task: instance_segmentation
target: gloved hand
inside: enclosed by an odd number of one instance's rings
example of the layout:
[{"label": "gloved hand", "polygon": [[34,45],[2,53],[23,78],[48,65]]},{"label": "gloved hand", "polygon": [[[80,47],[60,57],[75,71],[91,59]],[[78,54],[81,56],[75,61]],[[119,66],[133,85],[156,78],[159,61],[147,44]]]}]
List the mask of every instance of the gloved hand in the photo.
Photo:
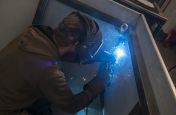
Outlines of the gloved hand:
[{"label": "gloved hand", "polygon": [[116,61],[115,56],[110,53],[107,51],[101,51],[101,53],[97,54],[93,59],[94,62],[105,62],[114,64]]},{"label": "gloved hand", "polygon": [[101,66],[100,67],[98,73],[95,78],[94,78],[89,82],[85,85],[83,89],[86,91],[90,92],[91,93],[91,97],[94,98],[99,94],[104,91],[104,90],[107,85],[109,80],[109,76],[110,68],[108,68],[107,63],[103,63],[99,65]]}]

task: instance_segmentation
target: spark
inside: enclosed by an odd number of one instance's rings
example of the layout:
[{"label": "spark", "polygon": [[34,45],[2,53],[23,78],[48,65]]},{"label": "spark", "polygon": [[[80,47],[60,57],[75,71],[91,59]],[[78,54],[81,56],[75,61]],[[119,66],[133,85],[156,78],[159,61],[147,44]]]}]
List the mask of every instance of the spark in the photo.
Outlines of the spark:
[{"label": "spark", "polygon": [[114,51],[114,55],[116,59],[116,63],[119,63],[120,60],[126,56],[126,53],[124,44],[122,44],[117,47],[116,48]]}]

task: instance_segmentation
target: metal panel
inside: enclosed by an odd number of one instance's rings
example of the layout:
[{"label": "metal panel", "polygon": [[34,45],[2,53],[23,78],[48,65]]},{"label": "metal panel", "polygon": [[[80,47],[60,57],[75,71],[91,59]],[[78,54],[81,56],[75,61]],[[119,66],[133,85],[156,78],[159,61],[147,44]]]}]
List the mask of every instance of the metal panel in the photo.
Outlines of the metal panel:
[{"label": "metal panel", "polygon": [[76,0],[74,1],[78,1],[91,7],[96,9],[113,17],[121,20],[125,22],[134,26],[135,26],[139,17],[139,13],[135,12],[137,11],[132,10],[111,0]]},{"label": "metal panel", "polygon": [[[124,62],[117,66],[118,75],[116,79],[114,80],[112,85],[108,88],[107,89],[105,93],[105,103],[104,114],[109,115],[114,115],[118,114],[123,115],[127,115],[133,108],[138,101],[138,95],[134,76],[133,71],[132,62],[131,62],[129,49],[127,47],[127,55]],[[65,73],[66,78],[71,88],[74,93],[77,93],[81,91],[84,84],[88,82],[92,77],[96,73],[97,67],[95,64],[87,65],[83,65],[67,63],[63,63],[63,70]],[[46,10],[45,16],[43,19],[43,24],[51,26],[55,28],[62,19],[71,12],[77,10],[62,3],[51,0]],[[112,40],[117,39],[118,41],[119,36],[120,36],[118,32],[114,27],[113,25],[103,21],[100,19],[96,19],[95,17],[95,19],[98,23],[102,31],[103,35],[103,39],[104,39],[106,44],[102,45],[104,49],[108,49],[113,46],[111,45],[115,42]],[[86,114],[86,110],[88,115],[96,115],[101,113],[102,112],[100,108],[102,106],[99,101],[99,99],[98,99],[92,103],[89,107],[79,113],[78,114],[78,115],[82,114]],[[117,13],[113,13],[109,14],[105,14],[108,16],[115,16],[113,15]],[[137,19],[139,15],[137,13],[135,19]],[[114,5],[116,6],[118,4],[114,4],[110,3],[110,5]],[[116,10],[120,10],[118,8],[118,6]],[[132,22],[135,23],[137,22]]]}]

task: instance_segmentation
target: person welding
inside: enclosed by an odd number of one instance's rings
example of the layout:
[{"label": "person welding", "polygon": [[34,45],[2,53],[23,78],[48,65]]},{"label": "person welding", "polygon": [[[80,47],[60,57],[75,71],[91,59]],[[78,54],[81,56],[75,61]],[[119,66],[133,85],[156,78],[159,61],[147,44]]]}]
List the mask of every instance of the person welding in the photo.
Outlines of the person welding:
[{"label": "person welding", "polygon": [[48,102],[47,106],[51,104],[68,113],[75,113],[79,111],[90,104],[93,99],[103,92],[107,84],[108,74],[105,64],[101,64],[98,72],[96,76],[89,82],[83,87],[83,91],[76,95],[73,94],[66,81],[63,73],[59,64],[60,61],[65,61],[81,63],[83,64],[91,60],[95,56],[102,44],[102,35],[98,25],[94,20],[87,16],[81,13],[77,12],[73,12],[65,17],[61,23],[59,24],[57,28],[53,30],[49,27],[38,25],[34,25],[27,28],[22,34],[7,45],[0,53],[0,115],[19,115],[24,112],[35,115],[46,114],[51,114],[50,112],[46,112],[46,108],[42,109],[38,108],[39,112],[32,109],[32,105],[37,105],[36,102],[44,97]]}]

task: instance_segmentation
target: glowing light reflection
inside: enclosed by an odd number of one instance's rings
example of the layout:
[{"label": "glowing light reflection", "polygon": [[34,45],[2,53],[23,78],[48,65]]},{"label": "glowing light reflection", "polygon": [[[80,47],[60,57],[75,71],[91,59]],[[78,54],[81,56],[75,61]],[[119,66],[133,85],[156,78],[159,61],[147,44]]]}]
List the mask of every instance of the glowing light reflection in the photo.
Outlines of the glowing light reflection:
[{"label": "glowing light reflection", "polygon": [[120,60],[126,56],[126,53],[124,44],[120,44],[119,46],[115,48],[114,53],[114,55],[116,59],[116,63],[119,63]]},{"label": "glowing light reflection", "polygon": [[118,47],[115,51],[115,54],[116,58],[120,58],[126,55],[125,54],[125,53],[123,49],[119,48]]}]

